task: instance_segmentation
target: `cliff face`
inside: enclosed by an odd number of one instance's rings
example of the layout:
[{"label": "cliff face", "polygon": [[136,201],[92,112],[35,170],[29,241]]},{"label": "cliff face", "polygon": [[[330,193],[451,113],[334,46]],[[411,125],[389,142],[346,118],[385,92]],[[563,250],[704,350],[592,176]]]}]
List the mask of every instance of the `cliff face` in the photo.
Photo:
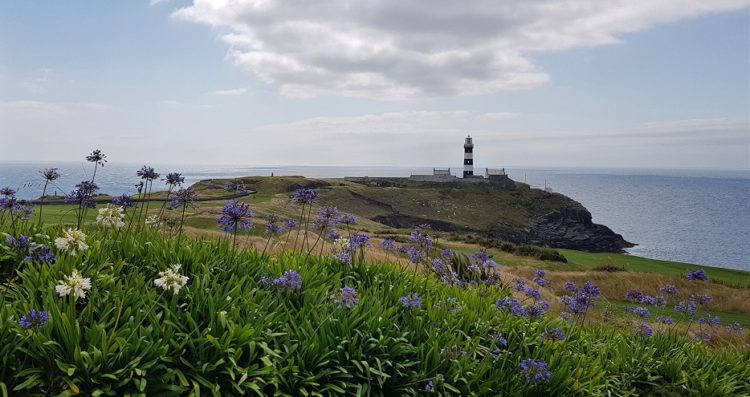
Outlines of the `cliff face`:
[{"label": "cliff face", "polygon": [[[619,252],[634,245],[606,226],[593,223],[590,212],[581,204],[561,194],[545,192],[520,183],[515,185],[486,183],[436,183],[378,178],[375,180],[351,180],[354,184],[347,186],[352,199],[365,204],[370,209],[378,208],[368,218],[385,225],[397,228],[407,228],[426,223],[436,230],[463,233],[471,233],[519,244],[530,244],[598,252]],[[336,204],[348,201],[339,199]]]}]

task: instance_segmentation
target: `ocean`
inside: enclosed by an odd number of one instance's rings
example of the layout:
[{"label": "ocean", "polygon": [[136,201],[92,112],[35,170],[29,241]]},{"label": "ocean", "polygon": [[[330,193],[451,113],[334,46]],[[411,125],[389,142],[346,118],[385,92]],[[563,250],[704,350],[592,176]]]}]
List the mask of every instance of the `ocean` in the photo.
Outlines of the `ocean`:
[{"label": "ocean", "polygon": [[[592,214],[594,222],[606,225],[637,246],[628,250],[631,254],[651,258],[709,265],[750,271],[750,171],[693,171],[606,169],[511,169],[505,169],[514,180],[525,181],[535,187],[547,187],[581,202]],[[252,175],[301,175],[313,177],[376,176],[407,176],[411,174],[431,174],[432,167],[359,167],[313,166],[234,167],[152,164],[162,175],[174,171],[182,172],[188,183],[211,178],[227,178]],[[69,192],[77,182],[90,177],[91,163],[0,163],[0,187],[9,186],[17,189],[19,198],[32,199],[41,195],[42,185],[39,171],[47,167],[58,167],[63,177],[47,190],[51,193]],[[108,163],[97,172],[96,180],[102,191],[110,194],[133,193],[138,179],[135,174],[140,165]]]}]

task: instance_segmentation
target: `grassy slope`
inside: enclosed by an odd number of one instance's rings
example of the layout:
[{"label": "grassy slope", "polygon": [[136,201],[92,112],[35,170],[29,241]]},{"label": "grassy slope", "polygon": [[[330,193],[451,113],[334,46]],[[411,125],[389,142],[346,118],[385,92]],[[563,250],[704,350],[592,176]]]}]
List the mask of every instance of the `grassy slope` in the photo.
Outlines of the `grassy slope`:
[{"label": "grassy slope", "polygon": [[[731,348],[711,350],[663,332],[650,339],[634,336],[631,329],[616,330],[603,326],[572,327],[553,317],[533,321],[497,311],[492,303],[509,292],[501,289],[462,289],[449,287],[424,274],[415,275],[391,265],[358,263],[352,268],[328,260],[287,254],[273,259],[250,252],[235,252],[225,244],[208,239],[175,241],[150,232],[131,238],[111,239],[111,234],[88,227],[90,250],[78,257],[60,255],[57,263],[50,266],[36,264],[25,266],[0,311],[6,321],[0,322],[0,384],[16,395],[105,392],[111,394],[192,395],[306,395],[312,392],[336,395],[424,395],[427,382],[434,379],[436,391],[448,395],[505,395],[509,396],[642,394],[716,396],[750,393],[745,381],[750,374],[747,352]],[[54,294],[54,284],[75,268],[92,278],[93,287],[87,299],[75,303]],[[177,295],[162,292],[152,284],[159,271],[178,261],[189,278],[187,287]],[[289,268],[301,272],[304,287],[298,292],[282,294],[257,282],[261,274],[276,276]],[[519,372],[519,360],[531,357],[547,361],[553,374],[549,384],[531,386]],[[31,308],[49,310],[53,320],[40,331],[20,330],[17,319]],[[340,310],[330,297],[344,284],[358,288],[360,303],[352,310]],[[398,297],[416,291],[423,297],[424,309],[416,312],[401,309]],[[565,327],[566,342],[542,342],[539,334],[552,327]],[[432,307],[450,297],[462,303],[460,315]],[[492,354],[496,332],[502,332],[510,343],[496,359]],[[457,354],[453,359],[440,351],[455,345]],[[57,236],[59,228],[46,231]]]}]

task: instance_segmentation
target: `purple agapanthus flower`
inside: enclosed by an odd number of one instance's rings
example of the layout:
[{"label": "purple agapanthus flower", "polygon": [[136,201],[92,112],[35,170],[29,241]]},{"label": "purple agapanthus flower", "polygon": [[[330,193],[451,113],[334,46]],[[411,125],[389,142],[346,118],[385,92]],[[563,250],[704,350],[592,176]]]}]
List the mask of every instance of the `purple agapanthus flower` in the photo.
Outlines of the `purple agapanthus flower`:
[{"label": "purple agapanthus flower", "polygon": [[695,316],[697,311],[697,303],[692,300],[687,301],[683,300],[678,303],[674,308],[675,311],[679,313],[684,313],[686,316],[691,317]]},{"label": "purple agapanthus flower", "polygon": [[576,316],[585,317],[587,314],[589,309],[595,305],[595,301],[602,295],[598,287],[590,282],[586,282],[581,288],[577,288],[574,283],[566,283],[565,290],[572,294],[561,297],[560,300],[567,308],[571,315]]},{"label": "purple agapanthus flower", "polygon": [[670,325],[674,324],[674,320],[671,317],[667,316],[657,316],[656,319],[656,321],[662,324],[669,325]]},{"label": "purple agapanthus flower", "polygon": [[553,329],[546,330],[541,336],[542,341],[550,340],[551,341],[562,341],[566,339],[566,336],[563,329],[559,328],[551,328]]},{"label": "purple agapanthus flower", "polygon": [[6,236],[6,244],[9,248],[20,251],[25,252],[30,248],[31,244],[30,237],[22,235],[15,239],[13,236]]},{"label": "purple agapanthus flower", "polygon": [[346,225],[355,225],[359,222],[356,216],[352,214],[347,213],[340,215],[340,223]]},{"label": "purple agapanthus flower", "polygon": [[144,165],[141,169],[137,171],[137,176],[144,180],[151,181],[155,180],[156,178],[157,180],[160,175],[161,174],[155,172],[154,168],[146,165]]},{"label": "purple agapanthus flower", "polygon": [[399,300],[405,309],[421,309],[422,305],[421,297],[416,293],[412,293],[405,296],[400,297]]},{"label": "purple agapanthus flower", "polygon": [[113,199],[112,204],[119,206],[125,209],[132,208],[136,207],[135,206],[135,202],[132,196],[126,194],[122,194],[122,195],[117,197]]},{"label": "purple agapanthus flower", "polygon": [[170,204],[171,208],[175,209],[181,207],[186,208],[189,206],[196,207],[195,202],[199,197],[191,186],[187,188],[181,188],[176,191],[171,193],[171,197]]},{"label": "purple agapanthus flower", "polygon": [[423,231],[429,228],[428,225],[420,225],[413,230],[410,235],[410,241],[415,244],[427,251],[431,250],[433,246],[433,239]]},{"label": "purple agapanthus flower", "polygon": [[52,264],[56,262],[56,258],[52,250],[49,246],[45,245],[40,245],[31,243],[32,244],[29,250],[29,253],[25,258],[26,261]]},{"label": "purple agapanthus flower", "polygon": [[535,276],[532,281],[538,285],[542,287],[547,287],[551,284],[550,283],[547,279],[545,279],[546,275],[545,271],[541,269],[537,269],[535,272]]},{"label": "purple agapanthus flower", "polygon": [[226,203],[217,219],[220,228],[227,233],[233,233],[239,230],[249,231],[253,226],[252,218],[254,214],[252,210],[250,210],[250,205],[246,203],[242,203],[236,200],[231,200]]},{"label": "purple agapanthus flower", "polygon": [[678,294],[678,289],[675,285],[671,284],[667,284],[660,288],[660,291],[664,294],[668,295],[673,296]]},{"label": "purple agapanthus flower", "polygon": [[439,274],[443,274],[447,272],[449,270],[447,266],[443,261],[438,258],[434,258],[436,259],[433,259],[433,269],[435,273]]},{"label": "purple agapanthus flower", "polygon": [[551,377],[551,371],[548,370],[548,364],[543,360],[525,359],[520,362],[520,371],[529,383],[539,384],[548,382]]},{"label": "purple agapanthus flower", "polygon": [[712,298],[710,295],[706,294],[703,294],[699,295],[691,295],[690,300],[695,301],[699,304],[704,305],[710,305],[712,302]]},{"label": "purple agapanthus flower", "polygon": [[272,214],[266,216],[266,224],[264,230],[264,234],[271,236],[276,236],[280,235],[284,232],[284,228],[281,223],[282,219],[276,215]]},{"label": "purple agapanthus flower", "polygon": [[299,224],[296,220],[292,219],[286,219],[284,222],[284,226],[289,230],[295,229],[300,226],[299,225]]},{"label": "purple agapanthus flower", "polygon": [[15,190],[7,186],[6,187],[0,188],[0,195],[8,197],[15,196],[16,192]]},{"label": "purple agapanthus flower", "polygon": [[703,269],[699,269],[694,271],[690,271],[687,276],[687,279],[691,281],[702,281],[704,282],[708,280],[708,277],[706,273]]},{"label": "purple agapanthus flower", "polygon": [[397,243],[394,240],[390,239],[384,239],[381,244],[382,249],[387,252],[392,252],[396,251],[397,247]]},{"label": "purple agapanthus flower", "polygon": [[185,178],[180,174],[182,173],[173,172],[167,174],[165,180],[166,184],[172,187],[177,186],[181,186],[184,182]]},{"label": "purple agapanthus flower", "polygon": [[76,189],[71,192],[65,199],[66,203],[78,205],[80,207],[96,208],[96,203],[93,197],[97,194],[99,189],[98,185],[90,181],[83,181],[76,185]]},{"label": "purple agapanthus flower", "polygon": [[736,333],[736,334],[741,336],[744,334],[744,330],[742,326],[737,322],[734,322],[734,323],[726,325],[726,330],[730,333]]},{"label": "purple agapanthus flower", "polygon": [[351,266],[351,252],[348,250],[344,250],[346,251],[337,252],[333,254],[334,259],[339,262],[345,264],[350,264]]},{"label": "purple agapanthus flower", "polygon": [[543,315],[549,311],[550,307],[549,303],[545,301],[539,301],[535,303],[526,307],[525,311],[527,316],[532,319],[540,319]]},{"label": "purple agapanthus flower", "polygon": [[576,292],[577,290],[577,288],[575,284],[571,282],[566,282],[564,285],[564,290],[568,292]]},{"label": "purple agapanthus flower", "polygon": [[105,162],[107,162],[106,158],[107,156],[100,151],[102,150],[96,149],[98,150],[94,150],[91,154],[86,156],[86,160],[89,162],[95,163],[103,167]]},{"label": "purple agapanthus flower", "polygon": [[332,241],[336,240],[341,238],[341,235],[337,230],[333,229],[331,230],[329,230],[326,235],[326,238]]},{"label": "purple agapanthus flower", "polygon": [[361,233],[357,233],[352,235],[350,239],[350,246],[352,250],[359,248],[366,248],[369,244],[370,238],[368,235]]},{"label": "purple agapanthus flower", "polygon": [[505,297],[496,301],[496,306],[497,310],[509,312],[517,317],[523,317],[526,313],[525,309],[522,306],[521,302],[517,299],[509,297]]},{"label": "purple agapanthus flower", "polygon": [[333,298],[334,302],[337,303],[339,309],[343,308],[350,309],[354,308],[358,304],[359,300],[357,295],[357,291],[353,288],[347,286],[340,289],[337,294]]},{"label": "purple agapanthus flower", "polygon": [[651,317],[651,314],[648,308],[644,307],[629,307],[624,310],[627,312],[633,314],[639,317],[647,319]]},{"label": "purple agapanthus flower", "polygon": [[42,311],[32,310],[24,316],[22,316],[19,322],[20,326],[25,329],[30,329],[34,327],[41,329],[50,319],[49,313],[46,311]]},{"label": "purple agapanthus flower", "polygon": [[432,380],[429,380],[426,385],[425,388],[426,391],[434,391],[434,384]]},{"label": "purple agapanthus flower", "polygon": [[297,203],[302,204],[309,204],[319,195],[316,191],[310,188],[301,188],[294,191],[292,196],[292,200]]},{"label": "purple agapanthus flower", "polygon": [[450,260],[454,258],[455,254],[454,253],[451,249],[447,248],[444,248],[441,253],[442,257],[446,259],[446,260]]},{"label": "purple agapanthus flower", "polygon": [[642,322],[636,326],[636,331],[640,334],[646,337],[650,337],[653,336],[653,330],[648,323]]},{"label": "purple agapanthus flower", "polygon": [[635,290],[631,290],[626,293],[626,297],[629,301],[634,302],[639,302],[641,301],[643,297],[643,293],[639,291]]},{"label": "purple agapanthus flower", "polygon": [[288,292],[292,292],[298,290],[302,288],[302,280],[300,275],[298,272],[291,270],[287,270],[279,277],[274,279],[269,283],[275,286],[279,292],[283,293]]},{"label": "purple agapanthus flower", "polygon": [[339,222],[340,217],[339,212],[337,208],[333,206],[323,206],[318,209],[316,215],[313,219],[311,223],[312,228],[318,230],[329,229],[333,229],[337,227]]},{"label": "purple agapanthus flower", "polygon": [[721,324],[721,321],[719,316],[711,316],[713,315],[707,313],[698,320],[699,324],[703,325],[707,325],[711,327],[712,328],[716,329],[720,328]]}]

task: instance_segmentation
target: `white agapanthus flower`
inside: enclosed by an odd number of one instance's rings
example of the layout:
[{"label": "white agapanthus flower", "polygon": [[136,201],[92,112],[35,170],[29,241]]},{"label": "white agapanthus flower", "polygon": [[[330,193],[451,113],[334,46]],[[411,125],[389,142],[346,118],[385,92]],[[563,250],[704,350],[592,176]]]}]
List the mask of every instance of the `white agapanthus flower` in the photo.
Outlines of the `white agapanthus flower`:
[{"label": "white agapanthus flower", "polygon": [[109,204],[104,207],[99,209],[96,221],[99,224],[106,227],[112,227],[116,229],[119,229],[125,226],[124,217],[125,217],[124,210],[122,207]]},{"label": "white agapanthus flower", "polygon": [[189,279],[189,277],[181,275],[179,271],[181,267],[181,264],[172,264],[170,268],[165,271],[159,272],[160,277],[154,281],[155,285],[165,290],[169,290],[171,288],[176,295],[179,291],[183,286],[184,287]]},{"label": "white agapanthus flower", "polygon": [[79,252],[86,251],[89,247],[86,243],[86,235],[81,230],[69,228],[63,232],[63,236],[55,239],[55,244],[58,249],[62,251],[68,252],[72,255],[76,255]]},{"label": "white agapanthus flower", "polygon": [[145,223],[147,226],[152,227],[158,227],[160,223],[159,216],[154,214],[155,215],[150,215],[146,218]]},{"label": "white agapanthus flower", "polygon": [[74,270],[70,276],[64,276],[64,280],[59,280],[56,287],[56,291],[60,297],[71,295],[75,297],[75,301],[79,298],[84,299],[86,298],[86,291],[91,290],[91,283],[90,278],[84,278],[79,275],[77,270]]},{"label": "white agapanthus flower", "polygon": [[335,248],[334,250],[338,252],[345,252],[349,251],[351,246],[350,241],[348,238],[339,238],[333,241],[333,243]]}]

